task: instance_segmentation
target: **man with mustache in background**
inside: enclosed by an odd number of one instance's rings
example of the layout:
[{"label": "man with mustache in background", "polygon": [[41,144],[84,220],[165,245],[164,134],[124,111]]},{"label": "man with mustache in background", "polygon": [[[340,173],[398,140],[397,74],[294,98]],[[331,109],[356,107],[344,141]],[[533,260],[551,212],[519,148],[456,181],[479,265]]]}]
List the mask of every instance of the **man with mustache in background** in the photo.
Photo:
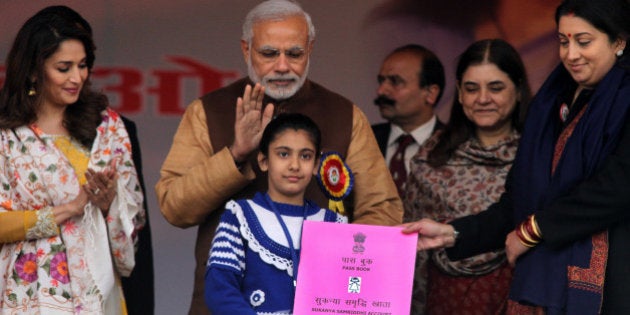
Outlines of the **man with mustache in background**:
[{"label": "man with mustache in background", "polygon": [[433,110],[441,98],[445,84],[444,70],[440,61],[433,52],[422,46],[413,44],[409,44],[395,49],[384,59],[377,78],[378,82],[377,97],[374,102],[379,108],[381,116],[389,122],[378,124],[372,126],[376,139],[388,165],[401,197],[404,198],[404,186],[409,169],[409,162],[420,146],[427,139],[437,130],[445,126],[437,118]]},{"label": "man with mustache in background", "polygon": [[[322,131],[321,147],[323,151],[336,151],[343,156],[354,177],[352,192],[344,201],[343,212],[354,223],[381,225],[397,225],[402,223],[403,210],[401,201],[370,129],[370,124],[361,110],[350,101],[307,78],[309,60],[315,37],[315,29],[308,14],[294,1],[282,0],[269,0],[261,3],[251,10],[244,20],[241,48],[249,75],[227,86],[209,93],[194,101],[188,106],[173,140],[171,149],[162,167],[156,191],[162,213],[168,222],[180,228],[199,226],[195,250],[196,265],[194,290],[189,314],[209,314],[204,301],[204,276],[211,242],[226,202],[231,199],[251,198],[256,192],[267,190],[267,179],[258,166],[256,158],[263,130],[275,114],[287,112],[302,113],[315,121]],[[305,197],[316,202],[320,207],[329,208],[330,200],[312,180],[306,190]]]}]

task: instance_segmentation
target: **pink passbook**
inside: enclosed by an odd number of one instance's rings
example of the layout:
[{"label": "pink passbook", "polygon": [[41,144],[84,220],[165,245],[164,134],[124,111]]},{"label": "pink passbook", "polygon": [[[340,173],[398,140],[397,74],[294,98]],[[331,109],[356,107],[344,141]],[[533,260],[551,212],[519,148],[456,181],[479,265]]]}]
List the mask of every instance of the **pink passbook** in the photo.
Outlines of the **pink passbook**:
[{"label": "pink passbook", "polygon": [[300,264],[298,268],[298,275],[294,310],[294,314],[341,314],[392,315],[409,314],[410,308],[413,276],[416,253],[417,234],[404,235],[399,227],[392,227],[305,221],[302,234]]}]

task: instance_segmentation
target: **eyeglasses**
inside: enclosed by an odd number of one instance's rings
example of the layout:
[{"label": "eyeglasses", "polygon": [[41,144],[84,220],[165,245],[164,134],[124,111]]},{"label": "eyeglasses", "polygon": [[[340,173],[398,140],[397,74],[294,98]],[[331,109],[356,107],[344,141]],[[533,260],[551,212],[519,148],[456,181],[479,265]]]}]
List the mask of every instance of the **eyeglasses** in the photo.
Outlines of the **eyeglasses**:
[{"label": "eyeglasses", "polygon": [[291,48],[287,50],[281,51],[280,49],[269,47],[265,47],[258,49],[254,50],[264,59],[269,62],[276,61],[278,57],[283,53],[289,62],[299,62],[303,61],[306,57],[306,53],[304,49],[300,47]]}]

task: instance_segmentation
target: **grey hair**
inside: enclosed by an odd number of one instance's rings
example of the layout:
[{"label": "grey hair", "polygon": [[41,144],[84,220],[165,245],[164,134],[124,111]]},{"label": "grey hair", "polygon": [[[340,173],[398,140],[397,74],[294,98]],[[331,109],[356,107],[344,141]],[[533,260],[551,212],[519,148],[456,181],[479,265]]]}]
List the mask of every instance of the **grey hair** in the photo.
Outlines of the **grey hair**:
[{"label": "grey hair", "polygon": [[289,17],[296,16],[303,16],[307,22],[308,28],[308,42],[311,43],[315,38],[315,28],[309,14],[305,12],[297,2],[290,0],[268,0],[259,4],[250,11],[246,16],[243,26],[242,40],[243,40],[250,44],[253,37],[253,27],[257,22],[264,21],[282,20]]}]

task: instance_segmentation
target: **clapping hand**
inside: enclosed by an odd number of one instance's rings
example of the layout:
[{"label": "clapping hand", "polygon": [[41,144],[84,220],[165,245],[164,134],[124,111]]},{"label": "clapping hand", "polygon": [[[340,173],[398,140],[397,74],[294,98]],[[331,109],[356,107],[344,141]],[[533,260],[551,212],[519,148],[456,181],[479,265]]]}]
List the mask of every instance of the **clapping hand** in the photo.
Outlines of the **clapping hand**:
[{"label": "clapping hand", "polygon": [[104,216],[108,214],[112,202],[116,195],[118,174],[116,173],[115,162],[111,162],[109,168],[103,171],[97,172],[89,168],[85,174],[86,176],[87,182],[83,187],[84,192],[86,193],[90,202],[101,210]]}]

